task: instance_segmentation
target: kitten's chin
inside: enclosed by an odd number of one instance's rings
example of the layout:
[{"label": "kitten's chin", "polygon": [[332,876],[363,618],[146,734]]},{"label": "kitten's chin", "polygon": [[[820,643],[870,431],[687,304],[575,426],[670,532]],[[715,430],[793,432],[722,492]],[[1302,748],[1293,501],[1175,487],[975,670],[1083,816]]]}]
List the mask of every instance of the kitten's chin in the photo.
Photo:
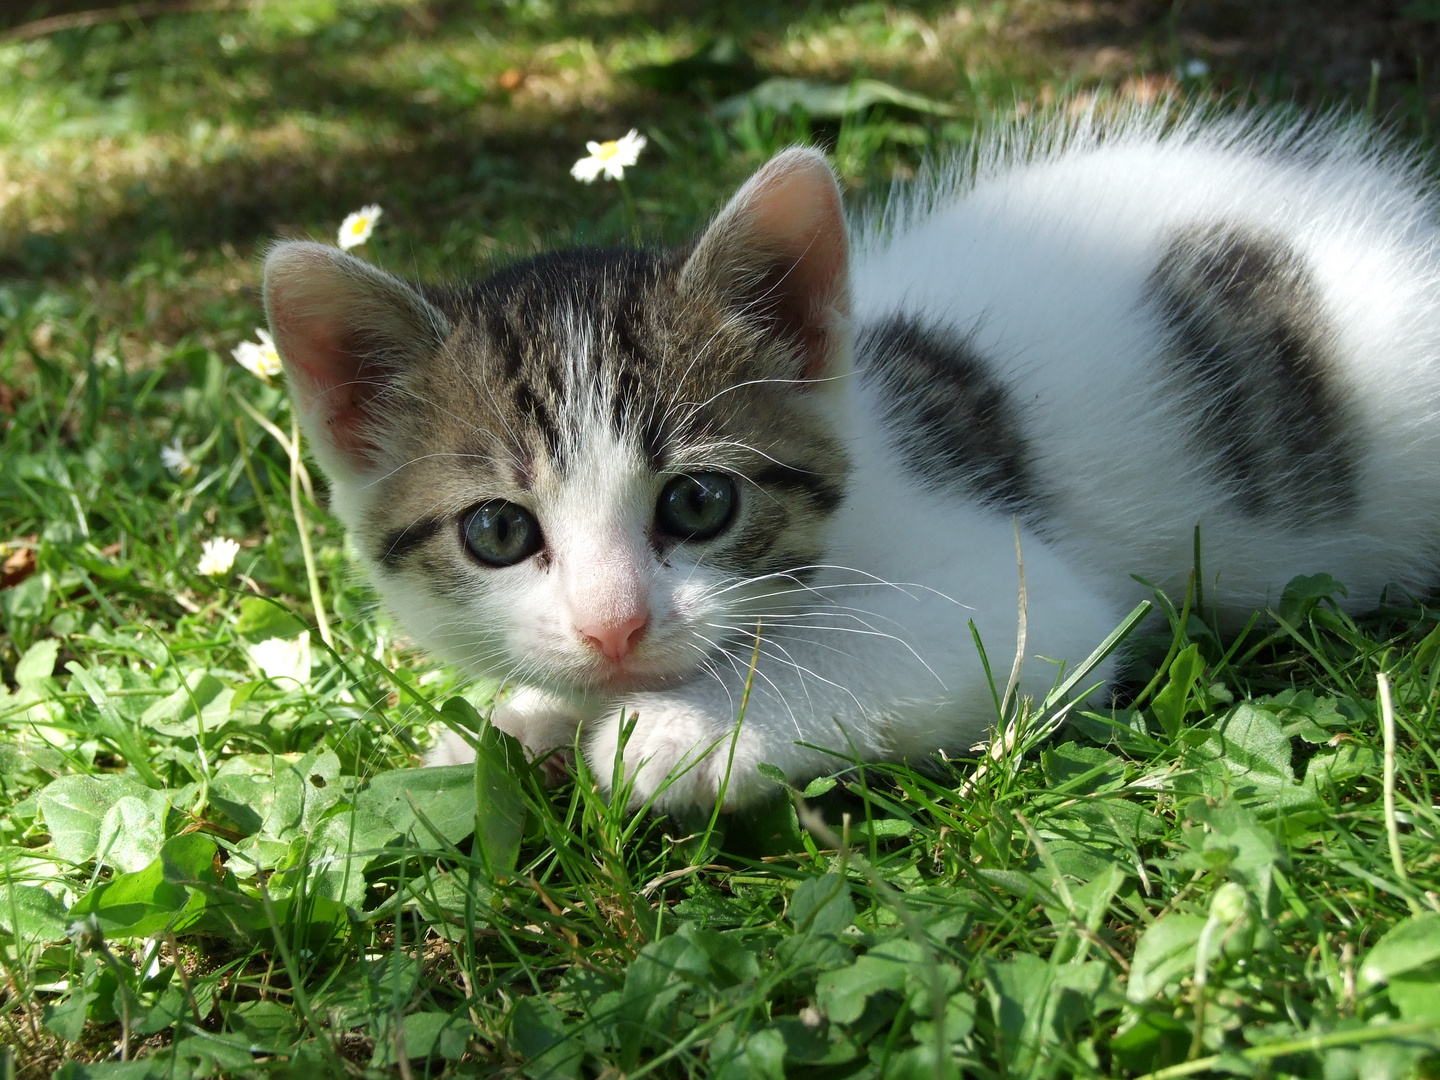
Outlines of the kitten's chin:
[{"label": "kitten's chin", "polygon": [[588,693],[605,696],[664,690],[685,682],[693,675],[693,671],[679,672],[628,671],[621,670],[604,673],[598,673],[582,684],[576,684]]}]

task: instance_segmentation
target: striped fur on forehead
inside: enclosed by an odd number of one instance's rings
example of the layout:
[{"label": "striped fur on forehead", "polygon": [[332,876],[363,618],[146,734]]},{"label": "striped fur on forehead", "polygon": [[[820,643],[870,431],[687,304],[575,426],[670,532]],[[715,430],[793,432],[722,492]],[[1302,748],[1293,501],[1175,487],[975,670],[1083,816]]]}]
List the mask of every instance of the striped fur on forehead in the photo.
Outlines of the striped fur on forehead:
[{"label": "striped fur on forehead", "polygon": [[404,448],[405,465],[382,484],[391,489],[373,502],[377,560],[390,569],[447,534],[441,524],[475,503],[476,494],[523,501],[538,472],[583,481],[595,432],[604,431],[657,477],[716,468],[736,475],[753,512],[707,549],[710,562],[734,572],[784,572],[818,557],[824,523],[842,501],[848,465],[841,440],[813,395],[786,375],[792,366],[791,344],[775,333],[762,314],[735,307],[723,294],[680,284],[682,253],[627,251],[558,251],[518,264],[474,285],[426,290],[426,298],[451,319],[453,334],[431,361],[406,374],[388,425]]}]

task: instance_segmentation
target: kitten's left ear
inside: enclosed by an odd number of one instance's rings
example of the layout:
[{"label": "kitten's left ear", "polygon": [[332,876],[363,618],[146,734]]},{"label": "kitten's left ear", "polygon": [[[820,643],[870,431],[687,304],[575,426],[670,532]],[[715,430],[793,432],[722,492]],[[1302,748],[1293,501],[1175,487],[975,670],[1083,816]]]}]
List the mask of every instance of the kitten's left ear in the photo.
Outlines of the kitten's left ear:
[{"label": "kitten's left ear", "polygon": [[811,382],[841,374],[847,362],[849,304],[848,243],[839,190],[833,172],[820,151],[794,147],[775,156],[744,185],[704,233],[681,271],[681,288],[721,294],[742,312],[762,317],[794,345],[799,368],[788,376]]},{"label": "kitten's left ear", "polygon": [[289,385],[307,436],[327,474],[346,479],[386,465],[387,419],[386,397],[406,370],[439,350],[451,330],[446,318],[413,287],[370,264],[325,245],[291,241],[272,248],[265,262],[264,299],[272,336],[286,369]]}]

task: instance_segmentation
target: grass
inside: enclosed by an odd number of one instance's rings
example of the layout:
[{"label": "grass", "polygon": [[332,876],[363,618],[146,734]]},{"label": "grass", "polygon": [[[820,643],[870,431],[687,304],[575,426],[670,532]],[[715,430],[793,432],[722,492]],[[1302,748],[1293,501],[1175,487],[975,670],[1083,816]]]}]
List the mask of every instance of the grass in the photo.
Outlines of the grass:
[{"label": "grass", "polygon": [[[342,535],[282,444],[292,425],[286,396],[229,359],[259,321],[254,251],[274,234],[330,237],[346,211],[377,200],[386,213],[366,255],[401,272],[451,274],[563,241],[683,237],[770,151],[808,133],[829,148],[858,200],[999,116],[1069,95],[1180,92],[1368,108],[1410,136],[1428,140],[1432,85],[1398,44],[1432,42],[1440,14],[1421,4],[1407,23],[1344,4],[1206,9],[1045,3],[682,7],[518,1],[486,6],[309,0],[115,22],[0,44],[0,671],[0,1029],[5,1077],[252,1075],[843,1077],[1237,1075],[1395,1077],[1440,1074],[1440,858],[1435,739],[1440,640],[1435,610],[1407,597],[1360,621],[1340,613],[1328,578],[1301,579],[1240,637],[1215,632],[1201,596],[1162,598],[1136,635],[1130,708],[1080,715],[1053,741],[1054,705],[1009,702],[994,752],[929,773],[882,765],[819,780],[756,816],[662,822],[602,798],[589,775],[548,790],[500,737],[486,735],[477,767],[406,772],[441,723],[475,726],[492,688],[465,685],[396,638],[351,570]],[[771,74],[829,82],[875,77],[940,104],[839,116],[710,106]],[[635,125],[653,142],[631,179],[632,210],[612,186],[577,186],[566,174],[584,141]],[[216,579],[196,572],[202,540],[239,539],[235,571]],[[176,438],[195,470],[179,476],[159,455]]]}]

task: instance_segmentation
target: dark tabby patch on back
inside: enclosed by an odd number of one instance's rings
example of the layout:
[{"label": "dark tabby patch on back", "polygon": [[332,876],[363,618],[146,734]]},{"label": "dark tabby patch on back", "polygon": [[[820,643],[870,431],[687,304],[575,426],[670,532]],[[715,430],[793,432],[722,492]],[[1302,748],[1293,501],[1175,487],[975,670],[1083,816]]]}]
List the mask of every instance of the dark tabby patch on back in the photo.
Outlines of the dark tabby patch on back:
[{"label": "dark tabby patch on back", "polygon": [[1281,238],[1224,225],[1183,229],[1171,239],[1149,281],[1150,295],[1171,336],[1172,345],[1162,358],[1173,369],[1192,414],[1192,436],[1219,471],[1239,511],[1250,516],[1302,513],[1332,517],[1344,514],[1357,502],[1357,435],[1346,414],[1342,389],[1334,384],[1333,334],[1309,267]]},{"label": "dark tabby patch on back", "polygon": [[862,330],[857,343],[857,357],[865,372],[877,381],[885,399],[886,419],[906,468],[926,486],[951,489],[1014,513],[1032,509],[1035,496],[1027,474],[1029,455],[1016,408],[1008,389],[965,337],[946,327],[926,325],[912,315],[898,315]]}]

